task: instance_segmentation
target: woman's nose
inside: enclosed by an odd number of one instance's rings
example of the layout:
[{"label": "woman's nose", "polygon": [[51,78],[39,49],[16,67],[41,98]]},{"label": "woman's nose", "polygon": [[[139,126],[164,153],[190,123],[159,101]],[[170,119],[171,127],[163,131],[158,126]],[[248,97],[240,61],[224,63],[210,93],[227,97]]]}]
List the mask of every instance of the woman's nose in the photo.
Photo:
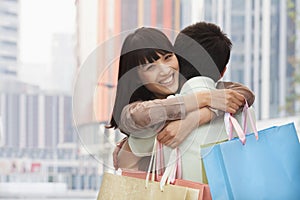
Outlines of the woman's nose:
[{"label": "woman's nose", "polygon": [[162,75],[169,74],[171,70],[171,67],[167,65],[163,64],[160,64],[160,69],[159,67],[160,71],[161,76]]}]

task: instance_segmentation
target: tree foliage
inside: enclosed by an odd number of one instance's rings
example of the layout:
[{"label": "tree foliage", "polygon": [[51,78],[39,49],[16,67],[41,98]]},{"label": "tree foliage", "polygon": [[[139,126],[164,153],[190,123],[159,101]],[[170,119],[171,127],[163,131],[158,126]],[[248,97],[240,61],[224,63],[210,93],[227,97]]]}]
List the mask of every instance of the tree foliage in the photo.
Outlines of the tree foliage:
[{"label": "tree foliage", "polygon": [[[289,45],[295,48],[292,55],[288,55],[288,62],[293,68],[292,79],[292,83],[289,88],[290,91],[287,93],[289,94],[286,98],[286,102],[285,109],[286,113],[290,115],[294,115],[300,112],[300,56],[299,58],[300,52],[296,52],[300,50],[300,48],[296,49],[297,42],[299,43],[300,37],[299,39],[300,27],[300,16],[296,9],[295,2],[294,0],[288,0],[287,3],[287,8],[288,20],[293,24],[294,28],[293,34],[288,39]],[[299,55],[296,54],[298,53]]]}]

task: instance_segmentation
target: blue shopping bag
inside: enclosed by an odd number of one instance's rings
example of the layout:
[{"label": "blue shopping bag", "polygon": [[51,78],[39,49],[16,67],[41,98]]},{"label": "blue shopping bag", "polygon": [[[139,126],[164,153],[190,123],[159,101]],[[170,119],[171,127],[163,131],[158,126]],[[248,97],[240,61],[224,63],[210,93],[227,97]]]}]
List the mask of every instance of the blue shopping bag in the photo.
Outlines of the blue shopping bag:
[{"label": "blue shopping bag", "polygon": [[207,178],[213,199],[229,199],[242,200],[253,199],[257,200],[262,199],[272,200],[281,199],[286,199],[291,200],[296,199],[300,199],[300,145],[293,122],[282,126],[274,127],[259,131],[259,137],[258,141],[253,134],[247,135],[245,146],[237,139],[218,144],[202,150],[202,155]]}]

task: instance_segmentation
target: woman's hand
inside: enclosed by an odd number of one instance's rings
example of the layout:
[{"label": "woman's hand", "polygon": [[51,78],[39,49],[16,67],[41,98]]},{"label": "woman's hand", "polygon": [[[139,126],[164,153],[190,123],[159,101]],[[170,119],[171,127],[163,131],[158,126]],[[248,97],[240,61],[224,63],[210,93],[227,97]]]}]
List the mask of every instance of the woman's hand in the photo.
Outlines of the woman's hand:
[{"label": "woman's hand", "polygon": [[167,146],[174,148],[178,147],[191,132],[199,126],[204,124],[208,122],[214,117],[214,113],[212,112],[207,108],[202,108],[202,109],[194,111],[188,114],[186,118],[182,120],[172,121],[167,124],[164,128],[157,136],[158,141]]},{"label": "woman's hand", "polygon": [[241,105],[242,106],[244,104],[245,100],[244,96],[233,90],[229,89],[217,89],[219,90],[206,91],[207,94],[208,92],[208,100],[207,105],[213,108],[227,112],[231,113],[233,114],[237,112]]},{"label": "woman's hand", "polygon": [[196,124],[198,122],[189,122],[189,123],[185,120],[176,120],[178,121],[173,121],[167,124],[163,129],[157,136],[158,141],[167,146],[174,148],[178,147],[184,140],[198,125],[193,126],[192,124]]}]

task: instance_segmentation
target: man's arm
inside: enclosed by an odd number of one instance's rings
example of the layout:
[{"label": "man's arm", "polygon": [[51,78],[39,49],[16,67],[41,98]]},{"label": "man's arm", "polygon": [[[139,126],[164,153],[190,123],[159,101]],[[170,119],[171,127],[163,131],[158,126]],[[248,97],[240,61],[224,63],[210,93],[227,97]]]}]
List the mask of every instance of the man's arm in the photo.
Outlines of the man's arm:
[{"label": "man's arm", "polygon": [[231,113],[235,113],[244,102],[244,97],[236,91],[231,89],[219,89],[221,90],[205,91],[201,91],[194,93],[181,96],[177,96],[173,98],[167,99],[157,99],[150,101],[138,102],[132,103],[124,107],[121,114],[121,118],[119,126],[120,130],[128,134],[135,134],[136,137],[140,137],[147,132],[152,131],[156,132],[160,131],[163,127],[166,121],[171,121],[179,119],[184,119],[187,113],[189,113],[204,107],[208,106]]}]

